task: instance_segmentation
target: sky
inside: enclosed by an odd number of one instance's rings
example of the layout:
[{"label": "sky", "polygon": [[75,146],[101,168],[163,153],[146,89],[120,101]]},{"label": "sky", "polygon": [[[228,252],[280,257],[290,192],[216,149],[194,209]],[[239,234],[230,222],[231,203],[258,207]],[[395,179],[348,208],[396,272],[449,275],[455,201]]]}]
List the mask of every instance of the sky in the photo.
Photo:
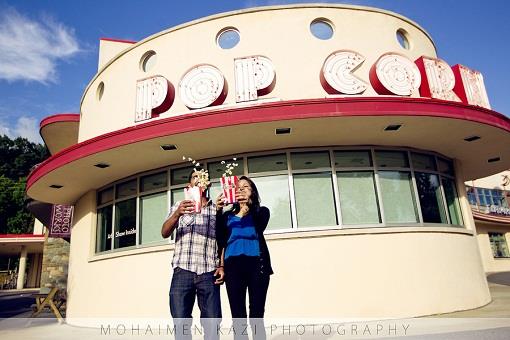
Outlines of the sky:
[{"label": "sky", "polygon": [[[45,117],[59,113],[79,113],[80,100],[84,90],[97,71],[99,38],[112,38],[138,41],[155,33],[189,21],[210,15],[228,11],[260,6],[312,2],[308,1],[274,0],[190,0],[186,1],[170,0],[15,0],[0,0],[0,135],[5,134],[12,138],[21,136],[35,142],[42,142],[39,132],[39,122]],[[510,98],[507,82],[510,75],[507,58],[510,48],[510,0],[387,0],[325,1],[321,2],[361,5],[380,8],[398,13],[418,23],[431,35],[437,48],[438,56],[451,65],[461,64],[482,72],[492,109],[510,117]]]}]

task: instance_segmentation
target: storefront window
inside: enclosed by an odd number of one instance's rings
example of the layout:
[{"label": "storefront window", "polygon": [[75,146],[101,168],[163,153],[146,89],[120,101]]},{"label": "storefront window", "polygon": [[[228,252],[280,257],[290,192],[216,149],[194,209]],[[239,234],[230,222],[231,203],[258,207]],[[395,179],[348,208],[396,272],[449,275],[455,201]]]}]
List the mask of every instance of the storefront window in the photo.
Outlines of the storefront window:
[{"label": "storefront window", "polygon": [[297,223],[297,227],[333,226],[337,224],[335,210],[331,172],[324,172],[320,173],[294,174],[294,188],[296,205]]},{"label": "storefront window", "polygon": [[97,210],[97,221],[96,244],[96,252],[101,252],[111,250],[112,242],[112,234],[113,206],[109,205],[109,206],[104,207]]},{"label": "storefront window", "polygon": [[451,179],[442,176],[442,181],[446,199],[447,207],[450,219],[450,223],[454,225],[461,225],[463,224],[460,206],[456,188],[455,187],[455,182]]},{"label": "storefront window", "polygon": [[417,223],[419,220],[416,207],[415,198],[412,186],[411,175],[409,172],[393,171],[380,171],[379,173],[381,193],[384,209],[384,215],[386,223]]},{"label": "storefront window", "polygon": [[270,217],[269,223],[266,229],[270,230],[290,228],[292,226],[289,190],[288,175],[275,175],[277,176],[257,177],[252,178],[258,189],[261,200],[261,205],[267,207],[270,211],[271,216]]},{"label": "storefront window", "polygon": [[339,192],[341,213],[343,224],[377,224],[381,222],[378,206],[376,190],[374,176],[373,172],[337,172],[337,179]]},{"label": "storefront window", "polygon": [[438,175],[434,174],[415,172],[416,184],[417,186],[423,221],[431,223],[448,223],[445,212],[441,190]]},{"label": "storefront window", "polygon": [[[323,148],[311,149],[307,151],[295,150],[248,154],[239,156],[226,156],[221,159],[202,160],[200,166],[209,170],[211,182],[209,197],[214,201],[221,192],[220,177],[226,169],[222,161],[239,163],[233,173],[239,176],[246,173],[255,182],[259,190],[262,205],[270,209],[271,217],[266,231],[271,233],[332,227],[342,228],[384,227],[414,224],[438,223],[459,226],[463,224],[454,176],[453,162],[432,154],[399,149],[381,150],[369,147],[351,150]],[[193,167],[186,165],[147,173],[113,184],[98,192],[96,253],[131,247],[168,242],[160,236],[161,227],[168,213],[170,206],[184,199],[184,190]],[[481,203],[503,201],[503,193],[499,190],[472,189],[470,199],[472,203],[476,191]]]},{"label": "storefront window", "polygon": [[508,247],[505,236],[503,233],[494,232],[490,232],[488,233],[492,250],[494,258],[508,258],[510,257],[510,253],[508,249]]},{"label": "storefront window", "polygon": [[167,191],[146,196],[140,197],[140,224],[141,228],[140,232],[141,240],[140,244],[145,244],[164,240],[161,235],[161,230],[162,224],[167,215]]},{"label": "storefront window", "polygon": [[136,199],[132,198],[127,200],[116,203],[115,212],[115,226],[114,241],[115,249],[133,246],[136,245]]},{"label": "storefront window", "polygon": [[407,153],[402,151],[376,151],[376,157],[377,167],[382,168],[409,168],[409,162],[407,157]]}]

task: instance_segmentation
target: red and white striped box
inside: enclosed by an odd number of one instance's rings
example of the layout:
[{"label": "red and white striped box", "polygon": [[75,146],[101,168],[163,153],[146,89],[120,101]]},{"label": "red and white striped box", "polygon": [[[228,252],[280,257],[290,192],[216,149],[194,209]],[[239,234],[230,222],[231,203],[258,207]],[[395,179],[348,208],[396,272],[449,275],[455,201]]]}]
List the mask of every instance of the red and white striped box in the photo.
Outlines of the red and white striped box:
[{"label": "red and white striped box", "polygon": [[238,177],[236,176],[222,176],[220,179],[221,185],[225,199],[225,203],[227,204],[231,204],[237,202],[235,192],[236,194],[236,190],[238,181]]},{"label": "red and white striped box", "polygon": [[201,201],[202,193],[203,191],[201,187],[197,186],[192,186],[194,187],[188,187],[184,189],[185,199],[186,200],[190,200],[194,202],[194,212],[197,213],[201,212]]}]

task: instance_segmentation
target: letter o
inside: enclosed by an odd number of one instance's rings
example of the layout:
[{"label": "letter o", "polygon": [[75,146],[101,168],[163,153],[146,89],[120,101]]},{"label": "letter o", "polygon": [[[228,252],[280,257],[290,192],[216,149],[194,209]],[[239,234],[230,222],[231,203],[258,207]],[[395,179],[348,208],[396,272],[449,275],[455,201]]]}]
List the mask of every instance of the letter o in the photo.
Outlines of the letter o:
[{"label": "letter o", "polygon": [[221,72],[215,67],[211,65],[205,64],[196,66],[189,70],[182,78],[179,84],[179,91],[182,102],[190,109],[198,109],[221,104],[226,97],[228,90],[227,84]]}]

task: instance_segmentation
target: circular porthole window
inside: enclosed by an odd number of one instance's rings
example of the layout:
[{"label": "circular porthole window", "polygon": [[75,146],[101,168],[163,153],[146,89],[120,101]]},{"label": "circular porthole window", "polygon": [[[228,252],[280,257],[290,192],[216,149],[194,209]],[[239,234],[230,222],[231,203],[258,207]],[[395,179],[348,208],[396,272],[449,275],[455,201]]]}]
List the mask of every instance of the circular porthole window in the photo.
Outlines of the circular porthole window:
[{"label": "circular porthole window", "polygon": [[320,19],[315,19],[310,25],[310,30],[313,35],[317,38],[322,40],[326,40],[330,39],[333,35],[334,32],[332,23],[328,20],[323,18],[318,18]]},{"label": "circular porthole window", "polygon": [[403,29],[398,29],[396,33],[396,36],[399,43],[402,48],[406,49],[410,49],[410,45],[408,37],[408,33]]},{"label": "circular porthole window", "polygon": [[239,43],[240,39],[240,35],[238,30],[234,28],[230,27],[231,28],[226,28],[220,31],[217,36],[217,44],[223,49],[230,49],[234,47]]},{"label": "circular porthole window", "polygon": [[142,71],[147,72],[154,67],[155,63],[156,65],[157,57],[156,52],[155,52],[151,50],[145,53],[140,60],[140,67]]},{"label": "circular porthole window", "polygon": [[99,102],[102,98],[104,91],[104,82],[100,82],[100,83],[97,88],[96,93],[96,97]]}]

